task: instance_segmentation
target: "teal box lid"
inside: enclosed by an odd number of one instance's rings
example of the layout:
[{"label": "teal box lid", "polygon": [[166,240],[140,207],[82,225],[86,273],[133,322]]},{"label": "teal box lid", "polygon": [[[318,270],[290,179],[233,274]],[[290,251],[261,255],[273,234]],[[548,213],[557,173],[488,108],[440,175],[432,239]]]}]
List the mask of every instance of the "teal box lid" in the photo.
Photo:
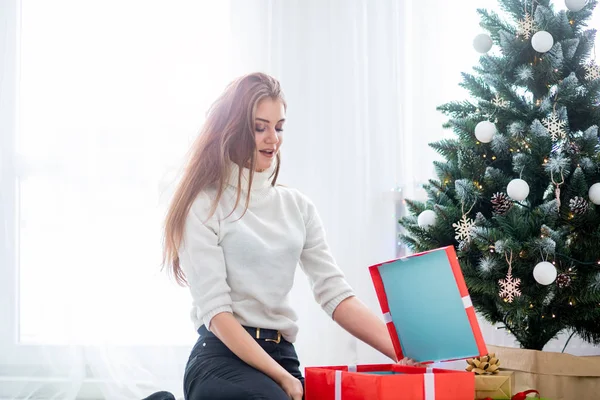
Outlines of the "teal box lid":
[{"label": "teal box lid", "polygon": [[463,359],[487,354],[487,350],[459,263],[454,247],[450,246],[430,251],[416,254],[369,267],[377,295],[398,359],[408,357],[420,362],[436,362]]}]

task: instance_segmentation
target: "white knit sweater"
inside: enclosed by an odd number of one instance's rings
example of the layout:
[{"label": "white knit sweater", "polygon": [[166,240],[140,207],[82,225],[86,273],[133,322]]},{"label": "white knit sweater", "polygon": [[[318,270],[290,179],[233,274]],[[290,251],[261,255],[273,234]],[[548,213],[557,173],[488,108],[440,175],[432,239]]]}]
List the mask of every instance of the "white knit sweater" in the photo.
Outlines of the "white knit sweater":
[{"label": "white knit sweater", "polygon": [[312,202],[297,190],[279,186],[272,186],[269,178],[273,170],[254,174],[249,208],[241,218],[247,190],[249,170],[244,167],[242,183],[243,191],[240,204],[234,213],[228,217],[234,205],[239,168],[233,163],[233,169],[228,185],[213,217],[207,219],[216,190],[206,190],[199,195],[193,204],[186,221],[183,242],[179,253],[181,266],[189,283],[193,301],[191,316],[197,330],[203,324],[209,327],[212,318],[222,312],[231,312],[241,324],[246,326],[280,330],[286,340],[294,343],[298,331],[297,318],[289,299],[296,269],[299,264],[309,279],[315,299],[327,313],[331,316],[340,302],[354,294],[330,252],[320,218]]}]

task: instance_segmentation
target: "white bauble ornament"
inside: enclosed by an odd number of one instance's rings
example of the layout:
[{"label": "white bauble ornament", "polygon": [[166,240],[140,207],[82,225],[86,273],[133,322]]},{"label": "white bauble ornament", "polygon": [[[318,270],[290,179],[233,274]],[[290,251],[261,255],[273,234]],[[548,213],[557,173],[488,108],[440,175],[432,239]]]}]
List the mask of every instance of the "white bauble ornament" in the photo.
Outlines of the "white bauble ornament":
[{"label": "white bauble ornament", "polygon": [[581,11],[580,10],[587,5],[588,1],[589,0],[565,0],[565,4],[568,9],[573,12]]},{"label": "white bauble ornament", "polygon": [[554,282],[557,276],[557,271],[555,266],[549,262],[545,261],[539,263],[534,267],[533,274],[536,281],[540,284],[544,285],[548,285]]},{"label": "white bauble ornament", "polygon": [[493,138],[496,133],[496,126],[492,122],[486,121],[481,121],[476,125],[475,130],[475,135],[478,140],[482,143],[487,143],[491,142]]},{"label": "white bauble ornament", "polygon": [[589,197],[593,204],[600,205],[600,183],[595,183],[590,187],[589,192]]},{"label": "white bauble ornament", "polygon": [[431,210],[426,210],[419,214],[418,219],[418,224],[421,228],[426,229],[435,224],[437,218],[435,212]]},{"label": "white bauble ornament", "polygon": [[483,33],[481,33],[474,38],[473,42],[473,46],[477,52],[481,53],[483,54],[488,52],[491,48],[493,44],[491,37],[487,34]]},{"label": "white bauble ornament", "polygon": [[537,52],[544,53],[548,51],[552,48],[554,44],[554,40],[552,36],[549,32],[545,31],[538,31],[532,36],[531,42],[532,46]]},{"label": "white bauble ornament", "polygon": [[507,193],[513,200],[518,201],[522,201],[526,199],[529,193],[529,186],[525,180],[519,179],[514,179],[507,185]]}]

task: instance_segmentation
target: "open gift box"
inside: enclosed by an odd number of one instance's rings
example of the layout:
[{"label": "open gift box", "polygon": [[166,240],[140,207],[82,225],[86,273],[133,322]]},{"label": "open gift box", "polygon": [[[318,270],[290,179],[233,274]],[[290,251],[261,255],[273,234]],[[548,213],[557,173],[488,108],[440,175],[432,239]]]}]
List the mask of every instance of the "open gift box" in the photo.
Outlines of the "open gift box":
[{"label": "open gift box", "polygon": [[[408,357],[423,363],[457,360],[485,355],[487,351],[460,267],[454,247],[446,247],[386,262],[369,267],[377,295],[398,359]],[[475,394],[475,378],[472,372],[401,366],[393,364],[381,365],[364,365],[345,367],[307,367],[305,371],[305,400],[350,400],[369,399],[452,400],[473,399]]]}]

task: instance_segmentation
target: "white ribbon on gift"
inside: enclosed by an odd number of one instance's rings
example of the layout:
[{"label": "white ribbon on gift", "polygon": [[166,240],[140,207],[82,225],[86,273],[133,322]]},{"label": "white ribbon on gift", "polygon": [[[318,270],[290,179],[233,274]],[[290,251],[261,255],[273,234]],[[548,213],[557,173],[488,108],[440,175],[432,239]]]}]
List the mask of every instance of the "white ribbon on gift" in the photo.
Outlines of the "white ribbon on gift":
[{"label": "white ribbon on gift", "polygon": [[465,309],[469,308],[473,306],[470,296],[467,295],[467,296],[462,297],[463,304]]},{"label": "white ribbon on gift", "polygon": [[387,312],[383,314],[384,323],[387,323],[385,324],[392,322],[392,317],[390,313],[391,312]]},{"label": "white ribbon on gift", "polygon": [[424,400],[435,400],[435,376],[432,370],[433,369],[429,367],[428,366],[427,371],[424,375]]},{"label": "white ribbon on gift", "polygon": [[[428,367],[427,371],[424,375],[424,400],[435,400],[435,375],[432,368]],[[342,371],[337,370],[335,373],[335,395],[334,400],[342,400]],[[350,372],[356,372],[356,366],[355,365],[347,367]]]},{"label": "white ribbon on gift", "polygon": [[337,370],[336,372],[335,370],[335,400],[342,400],[342,371]]}]

